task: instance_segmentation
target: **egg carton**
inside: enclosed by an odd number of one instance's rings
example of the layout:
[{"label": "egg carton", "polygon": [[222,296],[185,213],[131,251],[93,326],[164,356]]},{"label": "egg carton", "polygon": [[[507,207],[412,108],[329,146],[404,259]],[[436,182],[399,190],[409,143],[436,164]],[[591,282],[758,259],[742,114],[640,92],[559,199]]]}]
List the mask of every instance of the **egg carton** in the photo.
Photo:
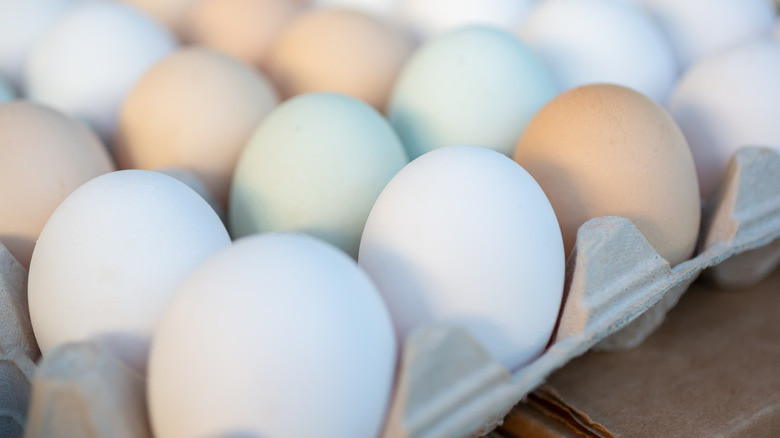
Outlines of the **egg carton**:
[{"label": "egg carton", "polygon": [[[672,267],[659,255],[629,220],[615,217],[594,218],[580,228],[575,249],[567,264],[565,304],[550,347],[534,361],[511,374],[463,329],[445,325],[431,325],[415,331],[405,341],[394,396],[382,437],[387,438],[443,438],[481,436],[493,429],[514,406],[554,371],[590,349],[617,350],[635,347],[660,325],[666,313],[706,267],[709,279],[725,287],[739,287],[758,282],[780,263],[780,153],[766,148],[744,148],[733,157],[721,186],[705,206],[698,256]],[[83,436],[89,437],[150,436],[142,377],[96,345],[88,343],[67,344],[54,350],[35,368],[40,355],[30,325],[26,299],[26,272],[0,243],[0,411],[0,437]]]},{"label": "egg carton", "polygon": [[746,147],[735,154],[718,189],[703,207],[703,220],[698,255],[673,267],[655,251],[638,229],[626,218],[604,217],[591,220],[580,226],[574,251],[567,262],[565,302],[552,342],[545,352],[531,363],[512,373],[495,360],[464,329],[442,325],[423,327],[407,336],[403,350],[393,399],[383,438],[444,438],[482,436],[495,428],[514,405],[545,380],[551,373],[590,349],[621,350],[637,346],[657,328],[691,283],[706,269],[708,279],[724,287],[741,287],[758,282],[772,271],[780,260],[780,153],[768,148]]}]

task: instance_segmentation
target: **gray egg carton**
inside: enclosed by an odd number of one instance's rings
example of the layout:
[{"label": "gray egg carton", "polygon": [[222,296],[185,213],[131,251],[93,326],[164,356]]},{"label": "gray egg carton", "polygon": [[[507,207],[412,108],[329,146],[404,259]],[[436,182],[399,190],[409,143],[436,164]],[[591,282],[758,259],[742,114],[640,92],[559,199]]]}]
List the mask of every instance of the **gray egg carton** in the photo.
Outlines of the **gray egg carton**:
[{"label": "gray egg carton", "polygon": [[[609,216],[589,221],[579,229],[575,250],[567,264],[565,303],[553,341],[547,350],[533,362],[512,373],[491,357],[468,333],[457,327],[439,325],[420,328],[407,337],[400,361],[393,400],[382,437],[387,438],[452,438],[484,435],[498,425],[509,410],[557,369],[589,349],[618,350],[636,347],[662,323],[665,313],[674,306],[690,284],[702,273],[723,287],[740,288],[758,282],[780,263],[780,153],[764,148],[744,148],[733,157],[721,186],[705,206],[698,256],[670,268],[629,220]],[[26,296],[26,272],[0,243],[0,437],[81,436],[90,437],[149,436],[143,378],[92,343],[69,344],[54,350],[35,369],[39,354],[30,325]]]}]

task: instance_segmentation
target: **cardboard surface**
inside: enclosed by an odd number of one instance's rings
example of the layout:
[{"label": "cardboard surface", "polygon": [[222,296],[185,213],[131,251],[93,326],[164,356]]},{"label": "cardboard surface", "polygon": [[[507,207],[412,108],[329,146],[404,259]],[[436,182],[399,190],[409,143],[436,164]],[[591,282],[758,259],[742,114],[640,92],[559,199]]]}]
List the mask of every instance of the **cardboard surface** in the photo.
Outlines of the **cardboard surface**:
[{"label": "cardboard surface", "polygon": [[26,438],[82,437],[87,438],[139,438],[152,437],[146,412],[145,380],[142,376],[94,342],[64,344],[50,351],[40,363],[33,382],[33,391],[29,414],[29,423],[25,434]]},{"label": "cardboard surface", "polygon": [[27,301],[27,272],[13,257],[1,242],[0,245],[0,436],[9,438],[22,436],[26,422],[30,391],[30,382],[35,371],[35,362],[40,355],[31,326]]},{"label": "cardboard surface", "polygon": [[780,309],[780,270],[776,270],[770,277],[752,288],[738,292],[720,290],[705,282],[697,282],[669,314],[666,323],[637,349],[619,353],[590,352],[576,359],[550,376],[548,381],[529,397],[529,402],[512,411],[500,431],[519,434],[542,423],[542,430],[561,434],[561,423],[568,426],[560,436],[584,436],[651,437],[780,437]]}]

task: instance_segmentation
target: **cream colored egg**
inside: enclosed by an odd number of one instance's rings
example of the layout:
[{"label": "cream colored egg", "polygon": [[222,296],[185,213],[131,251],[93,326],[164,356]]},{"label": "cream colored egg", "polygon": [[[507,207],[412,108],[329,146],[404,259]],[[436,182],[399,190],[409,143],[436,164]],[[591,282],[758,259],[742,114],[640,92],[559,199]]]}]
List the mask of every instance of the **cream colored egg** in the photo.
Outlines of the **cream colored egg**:
[{"label": "cream colored egg", "polygon": [[17,101],[0,104],[0,212],[0,240],[23,266],[28,267],[35,243],[48,218],[62,201],[73,191],[81,185],[94,177],[114,170],[114,165],[105,148],[96,136],[78,121],[47,107],[23,101]]},{"label": "cream colored egg", "polygon": [[413,48],[412,40],[398,28],[361,13],[344,9],[321,9],[311,11],[295,20],[280,39],[271,56],[269,72],[284,98],[308,92],[323,91],[343,93],[361,100],[380,110],[384,109],[397,75]]},{"label": "cream colored egg", "polygon": [[659,105],[647,97],[631,89],[615,85],[596,84],[579,87],[563,93],[544,106],[530,122],[518,144],[514,157],[538,182],[550,200],[560,224],[567,255],[572,251],[579,226],[590,219],[602,216],[618,216],[630,219],[644,235],[659,254],[674,265],[690,257],[696,244],[700,221],[700,206],[698,182],[691,152],[681,131],[670,115]]},{"label": "cream colored egg", "polygon": [[226,53],[257,67],[264,67],[275,42],[282,32],[298,13],[301,8],[291,0],[203,0],[191,9],[185,20],[183,28],[184,38],[191,43],[206,46]]},{"label": "cream colored egg", "polygon": [[188,48],[179,50],[156,65],[135,85],[121,108],[119,135],[116,147],[117,162],[120,168],[154,169],[164,167],[179,167],[193,172],[208,188],[225,209],[227,203],[230,181],[241,150],[255,127],[277,103],[276,93],[264,76],[247,65],[220,53],[202,48]]},{"label": "cream colored egg", "polygon": [[202,0],[123,0],[137,7],[158,20],[164,24],[176,34],[181,36],[181,32],[185,18],[190,9]]}]

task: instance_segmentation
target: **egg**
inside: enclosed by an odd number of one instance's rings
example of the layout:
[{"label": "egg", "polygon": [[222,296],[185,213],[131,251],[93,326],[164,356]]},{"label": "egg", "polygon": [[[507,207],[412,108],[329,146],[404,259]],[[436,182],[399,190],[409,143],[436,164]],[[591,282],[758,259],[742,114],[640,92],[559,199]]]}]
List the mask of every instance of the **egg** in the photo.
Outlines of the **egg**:
[{"label": "egg", "polygon": [[550,200],[561,227],[566,254],[572,251],[579,226],[590,219],[602,216],[617,216],[630,219],[662,258],[674,265],[690,257],[696,244],[700,222],[700,208],[699,191],[693,158],[683,133],[665,109],[644,95],[628,88],[610,84],[594,84],[580,87],[562,93],[543,107],[531,121],[517,145],[514,159],[534,177]]},{"label": "egg", "polygon": [[231,232],[234,238],[260,232],[296,230],[326,240],[355,257],[365,222],[372,205],[386,184],[408,161],[403,147],[387,121],[374,109],[356,99],[333,93],[313,93],[290,99],[279,106],[260,123],[240,156],[234,175],[228,213]]},{"label": "egg", "polygon": [[104,147],[97,137],[79,122],[51,108],[20,100],[0,104],[0,212],[0,240],[25,268],[29,267],[30,260],[36,240],[49,217],[63,200],[73,191],[92,178],[114,170],[114,165]]},{"label": "egg", "polygon": [[679,74],[679,69],[671,45],[658,25],[637,6],[629,2],[613,0],[546,0],[538,3],[519,29],[519,36],[533,50],[539,54],[550,68],[558,83],[565,90],[589,83],[613,83],[635,89],[660,103],[664,103],[671,91]]},{"label": "egg", "polygon": [[388,111],[388,117],[401,138],[411,158],[415,158],[427,152],[441,147],[464,144],[486,147],[511,156],[518,138],[533,115],[558,92],[558,88],[540,59],[508,32],[484,26],[468,26],[431,40],[416,51],[404,68],[394,88]]},{"label": "egg", "polygon": [[297,15],[300,9],[292,0],[204,0],[195,4],[185,17],[183,31],[186,39],[192,43],[212,48],[224,52],[258,68],[265,68],[272,49],[280,35]]},{"label": "egg", "polygon": [[243,238],[203,263],[182,285],[154,335],[148,378],[149,413],[154,434],[159,438],[236,436],[365,438],[379,435],[391,393],[395,366],[396,344],[388,311],[374,285],[352,259],[334,247],[313,238],[293,233],[276,233]]},{"label": "egg", "polygon": [[685,1],[665,0],[643,0],[642,5],[658,23],[670,40],[680,66],[684,69],[707,56],[749,41],[755,38],[769,35],[776,21],[776,10],[771,0],[689,0]]},{"label": "egg", "polygon": [[12,86],[0,75],[0,103],[12,100],[15,98],[15,92]]},{"label": "egg", "polygon": [[360,11],[366,13],[372,14],[381,19],[393,20],[398,6],[399,0],[313,0],[312,4],[316,7],[334,7],[347,8]]},{"label": "egg", "polygon": [[365,14],[345,9],[314,9],[296,19],[281,36],[271,55],[268,67],[269,75],[285,98],[309,92],[324,91],[343,93],[361,100],[383,111],[397,75],[413,48],[412,40],[398,28]]},{"label": "egg", "polygon": [[121,0],[136,7],[153,17],[157,20],[162,23],[176,35],[181,36],[184,32],[183,30],[188,13],[203,0]]},{"label": "egg", "polygon": [[564,258],[562,237],[555,214],[542,189],[526,171],[506,156],[490,149],[473,146],[453,146],[432,151],[414,160],[397,174],[382,192],[371,211],[361,240],[358,262],[374,281],[388,305],[399,339],[403,339],[420,326],[432,324],[450,324],[464,327],[494,357],[512,371],[536,357],[544,350],[553,330],[561,303],[564,278]]},{"label": "egg", "polygon": [[5,76],[15,89],[19,92],[25,91],[23,81],[25,64],[29,54],[40,38],[44,36],[52,25],[81,0],[5,0],[0,2],[0,75]]},{"label": "egg", "polygon": [[400,20],[413,30],[416,35],[423,39],[427,39],[463,26],[481,24],[502,29],[507,31],[511,31],[521,24],[538,0],[400,0],[398,15]]},{"label": "egg", "polygon": [[780,112],[780,42],[766,37],[705,58],[690,68],[679,82],[668,104],[670,110],[690,145],[697,168],[702,197],[708,197],[721,179],[731,156],[741,147],[753,145],[780,148],[780,126],[777,122],[777,116]]},{"label": "egg", "polygon": [[94,340],[138,371],[145,372],[151,336],[163,311],[181,283],[198,265],[218,250],[231,245],[228,233],[217,215],[199,195],[178,180],[160,173],[141,170],[125,170],[110,173],[91,179],[73,192],[54,211],[41,232],[30,263],[28,298],[31,322],[36,339],[43,355],[58,345],[73,341]]},{"label": "egg", "polygon": [[29,56],[25,76],[28,94],[31,99],[54,107],[87,123],[110,146],[115,133],[119,109],[122,101],[135,83],[148,68],[171,52],[177,46],[173,36],[161,25],[134,8],[119,2],[87,1],[75,7],[62,17],[36,45]]},{"label": "egg", "polygon": [[220,203],[226,209],[232,175],[240,153],[256,126],[277,105],[277,96],[269,81],[260,73],[234,59],[214,51],[202,48],[188,47],[176,51],[155,65],[135,84],[122,104],[115,152],[119,168],[139,168],[151,170],[161,167],[177,167],[191,171],[201,180]]}]

